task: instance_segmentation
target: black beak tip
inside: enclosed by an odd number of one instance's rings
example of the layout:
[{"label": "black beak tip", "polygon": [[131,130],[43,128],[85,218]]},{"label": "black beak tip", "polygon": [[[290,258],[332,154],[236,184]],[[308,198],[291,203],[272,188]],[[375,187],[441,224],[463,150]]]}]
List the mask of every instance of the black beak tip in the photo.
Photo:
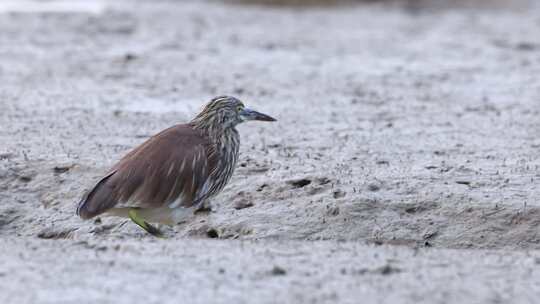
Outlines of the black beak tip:
[{"label": "black beak tip", "polygon": [[274,122],[272,121],[277,121],[276,119],[268,115],[261,113],[257,112],[255,116],[255,120],[263,121]]},{"label": "black beak tip", "polygon": [[270,116],[263,113],[258,112],[250,109],[244,109],[242,114],[245,118],[247,120],[266,121],[270,122],[277,121],[276,119]]}]

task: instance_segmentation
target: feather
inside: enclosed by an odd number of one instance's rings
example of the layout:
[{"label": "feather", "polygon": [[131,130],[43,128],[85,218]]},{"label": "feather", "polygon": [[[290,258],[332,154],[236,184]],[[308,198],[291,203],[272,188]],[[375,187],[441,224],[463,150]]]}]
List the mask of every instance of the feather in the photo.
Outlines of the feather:
[{"label": "feather", "polygon": [[[197,203],[207,193],[197,193],[211,176],[207,173],[212,171],[217,164],[217,155],[213,151],[213,144],[209,137],[187,124],[180,124],[165,130],[152,137],[129,153],[118,162],[105,177],[100,180],[88,193],[79,204],[77,212],[82,218],[91,218],[117,206],[126,207],[158,208],[166,206],[182,198],[179,206],[190,207]],[[203,169],[205,162],[210,170]],[[205,158],[205,161],[195,161],[199,158]],[[193,166],[185,166],[186,162]]]},{"label": "feather", "polygon": [[129,213],[130,208],[144,208],[138,213],[156,219],[164,219],[171,208],[172,218],[180,218],[181,209],[196,207],[221,191],[232,177],[239,153],[239,135],[234,126],[244,121],[246,117],[257,120],[255,113],[262,120],[270,121],[270,117],[245,108],[241,101],[231,96],[220,96],[211,100],[199,114],[187,124],[179,124],[163,131],[152,137],[122,158],[83,198],[77,207],[77,214],[86,219],[107,212],[124,215]]}]

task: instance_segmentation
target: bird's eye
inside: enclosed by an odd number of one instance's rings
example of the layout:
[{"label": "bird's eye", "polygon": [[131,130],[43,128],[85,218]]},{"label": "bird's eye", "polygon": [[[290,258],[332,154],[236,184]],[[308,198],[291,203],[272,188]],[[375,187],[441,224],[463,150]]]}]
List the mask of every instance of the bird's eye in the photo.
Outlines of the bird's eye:
[{"label": "bird's eye", "polygon": [[238,105],[237,107],[237,111],[241,111],[243,108],[243,106],[242,105]]}]

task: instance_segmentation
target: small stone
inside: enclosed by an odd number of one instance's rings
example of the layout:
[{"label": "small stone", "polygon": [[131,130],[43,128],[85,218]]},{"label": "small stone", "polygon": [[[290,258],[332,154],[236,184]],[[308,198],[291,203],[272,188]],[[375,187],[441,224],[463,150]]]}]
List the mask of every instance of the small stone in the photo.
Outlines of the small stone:
[{"label": "small stone", "polygon": [[57,174],[61,174],[66,172],[70,170],[73,166],[71,165],[62,165],[58,166],[55,166],[53,169],[54,173]]},{"label": "small stone", "polygon": [[234,208],[237,210],[239,210],[247,208],[254,206],[253,202],[243,199],[235,203]]},{"label": "small stone", "polygon": [[434,230],[426,230],[423,234],[423,236],[422,236],[424,240],[430,239],[432,238],[438,234],[438,231]]},{"label": "small stone", "polygon": [[38,238],[47,239],[63,239],[67,238],[74,229],[55,230],[55,229],[51,227],[47,227],[40,231],[37,235]]}]

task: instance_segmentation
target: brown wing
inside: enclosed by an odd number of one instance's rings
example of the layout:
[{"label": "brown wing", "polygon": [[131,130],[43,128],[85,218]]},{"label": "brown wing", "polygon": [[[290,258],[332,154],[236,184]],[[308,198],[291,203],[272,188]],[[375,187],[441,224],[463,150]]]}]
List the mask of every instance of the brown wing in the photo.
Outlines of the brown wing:
[{"label": "brown wing", "polygon": [[118,162],[104,178],[100,180],[92,190],[88,192],[79,204],[77,214],[83,218],[90,218],[100,214],[117,205],[137,207],[159,207],[168,205],[176,201],[181,206],[189,207],[196,203],[210,174],[217,163],[213,146],[207,137],[188,125],[176,125],[157,134],[129,153]]}]

